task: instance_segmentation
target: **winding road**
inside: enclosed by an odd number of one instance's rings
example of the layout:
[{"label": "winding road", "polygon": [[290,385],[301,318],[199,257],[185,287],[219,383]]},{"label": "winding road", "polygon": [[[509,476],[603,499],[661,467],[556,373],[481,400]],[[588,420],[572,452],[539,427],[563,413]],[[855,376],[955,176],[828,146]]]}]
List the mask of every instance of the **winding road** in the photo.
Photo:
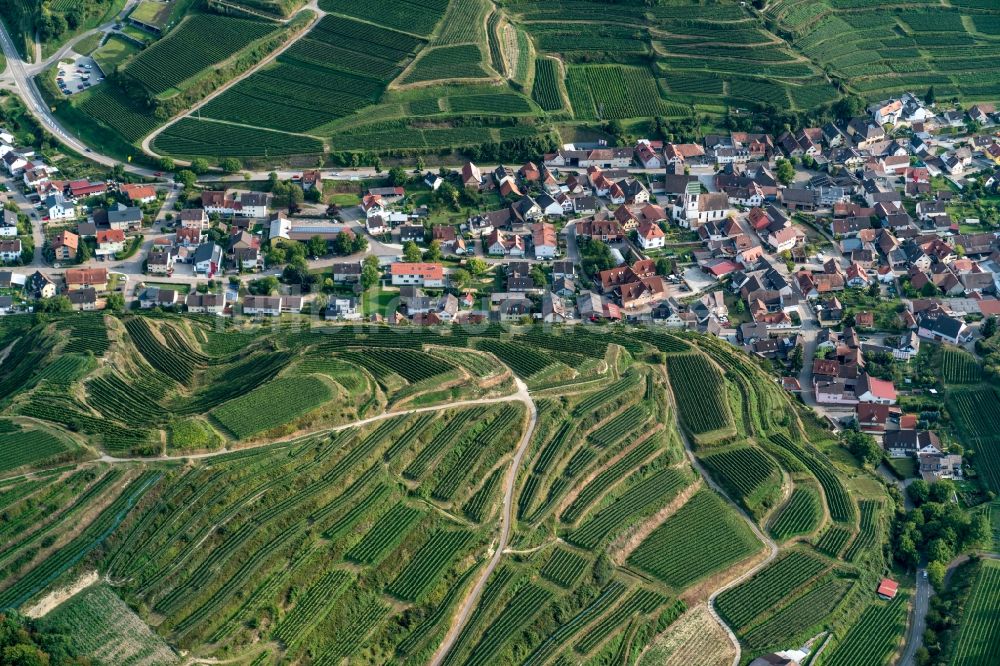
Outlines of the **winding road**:
[{"label": "winding road", "polygon": [[[21,58],[4,24],[0,20],[0,45],[7,62],[7,68],[0,77],[12,81],[19,95],[31,115],[51,134],[62,144],[95,162],[111,168],[121,164],[127,172],[150,178],[156,177],[156,171],[129,164],[124,164],[114,158],[94,152],[84,143],[65,129],[55,117],[44,100],[33,78],[35,66],[30,65]],[[98,28],[78,36],[77,41],[89,34],[100,29]]]}]

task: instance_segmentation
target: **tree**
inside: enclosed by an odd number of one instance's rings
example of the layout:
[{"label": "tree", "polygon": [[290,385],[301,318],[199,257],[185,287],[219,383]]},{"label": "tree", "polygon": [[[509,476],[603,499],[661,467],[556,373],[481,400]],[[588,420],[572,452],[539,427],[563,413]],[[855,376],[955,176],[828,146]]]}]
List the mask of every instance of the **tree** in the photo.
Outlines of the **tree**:
[{"label": "tree", "polygon": [[305,197],[304,192],[301,186],[297,184],[293,184],[287,187],[287,197],[289,210],[297,210],[299,206],[304,200]]},{"label": "tree", "polygon": [[116,292],[108,295],[106,299],[106,308],[114,312],[122,312],[125,308],[125,301],[124,296],[120,293]]},{"label": "tree", "polygon": [[418,156],[416,163],[416,170],[422,173],[426,166],[423,157]]},{"label": "tree", "polygon": [[190,169],[197,174],[202,174],[207,172],[211,168],[207,160],[203,158],[196,158],[191,161],[190,165]]},{"label": "tree", "polygon": [[931,281],[927,281],[921,288],[920,291],[921,295],[928,298],[936,296],[938,292],[937,286]]},{"label": "tree", "polygon": [[605,551],[601,551],[593,566],[593,575],[595,584],[600,587],[604,585],[610,580],[615,568],[610,558]]},{"label": "tree", "polygon": [[922,479],[917,479],[910,484],[906,490],[907,494],[913,503],[918,507],[928,501],[929,495],[929,484]]},{"label": "tree", "polygon": [[345,256],[351,254],[353,250],[353,246],[355,235],[350,231],[346,229],[338,234],[334,241],[334,249],[336,253],[341,256]]},{"label": "tree", "polygon": [[931,85],[926,92],[924,96],[924,102],[929,106],[936,104],[936,96],[933,84]]},{"label": "tree", "polygon": [[844,432],[843,438],[852,454],[856,456],[862,463],[863,465],[873,467],[879,464],[883,457],[883,453],[882,449],[875,441],[873,437],[867,434],[851,430]]},{"label": "tree", "polygon": [[832,109],[835,115],[840,119],[845,120],[861,115],[865,108],[865,104],[863,100],[855,96],[848,96],[839,100],[833,105]]},{"label": "tree", "polygon": [[241,170],[243,165],[236,157],[228,157],[220,161],[220,166],[225,173],[235,173]]},{"label": "tree", "polygon": [[421,261],[421,253],[420,249],[413,240],[405,242],[403,249],[403,253],[404,261],[409,262],[417,262]]},{"label": "tree", "polygon": [[423,261],[436,262],[442,260],[441,244],[439,240],[433,240],[430,244],[428,248],[423,254]]},{"label": "tree", "polygon": [[947,572],[946,564],[939,561],[932,561],[927,565],[926,569],[929,581],[934,588],[939,591],[943,589],[944,579]]},{"label": "tree", "polygon": [[327,241],[319,235],[313,235],[308,242],[308,251],[311,256],[321,257],[326,255],[328,250]]},{"label": "tree", "polygon": [[489,263],[483,259],[478,257],[474,257],[469,259],[466,263],[467,268],[473,276],[478,277],[486,273],[489,269]]},{"label": "tree", "polygon": [[60,295],[38,301],[35,307],[36,311],[56,313],[67,312],[71,312],[73,308],[68,296]]},{"label": "tree", "polygon": [[955,487],[953,482],[947,479],[941,479],[930,485],[929,494],[929,500],[932,502],[943,503],[950,502],[955,492]]},{"label": "tree", "polygon": [[192,171],[187,168],[176,173],[175,178],[176,182],[180,182],[185,189],[191,189],[195,184],[197,180],[197,175]]},{"label": "tree", "polygon": [[991,338],[997,331],[997,316],[991,316],[983,320],[980,331],[983,338]]},{"label": "tree", "polygon": [[175,170],[175,164],[174,160],[168,157],[162,157],[158,162],[160,169],[164,171],[171,172]]},{"label": "tree", "polygon": [[795,173],[794,167],[790,161],[783,159],[778,159],[776,162],[776,168],[775,175],[782,184],[789,185],[794,181]]},{"label": "tree", "polygon": [[450,274],[449,278],[451,283],[455,288],[460,290],[467,287],[471,281],[471,276],[468,270],[462,269],[456,269]]},{"label": "tree", "polygon": [[376,285],[381,277],[381,272],[378,260],[373,254],[365,257],[362,263],[361,280],[362,287],[367,290]]},{"label": "tree", "polygon": [[457,188],[449,182],[445,181],[439,188],[436,193],[440,201],[446,205],[456,210],[459,208],[459,204],[461,199],[461,195]]},{"label": "tree", "polygon": [[388,176],[389,182],[394,186],[404,186],[409,180],[406,172],[401,166],[396,166],[389,170]]}]

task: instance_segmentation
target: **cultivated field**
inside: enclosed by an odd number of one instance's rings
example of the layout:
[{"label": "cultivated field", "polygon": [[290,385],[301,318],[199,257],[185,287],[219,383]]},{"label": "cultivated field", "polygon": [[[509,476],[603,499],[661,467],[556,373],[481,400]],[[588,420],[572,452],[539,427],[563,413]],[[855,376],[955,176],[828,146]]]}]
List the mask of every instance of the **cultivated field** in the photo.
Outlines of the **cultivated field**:
[{"label": "cultivated field", "polygon": [[[0,369],[0,428],[11,437],[37,431],[114,456],[146,456],[137,460],[61,458],[46,439],[30,440],[0,470],[40,469],[35,475],[0,478],[0,607],[22,607],[94,570],[106,581],[55,608],[45,620],[52,628],[89,624],[74,648],[100,662],[171,663],[175,654],[258,663],[429,662],[438,651],[445,664],[650,662],[681,663],[700,645],[704,664],[732,650],[720,626],[707,621],[704,602],[765,548],[737,506],[767,517],[782,477],[794,487],[771,530],[790,535],[810,533],[823,511],[820,482],[805,461],[820,462],[787,397],[757,378],[760,370],[698,336],[608,328],[451,330],[354,327],[241,326],[198,316],[82,313],[37,320],[13,316],[0,320],[0,346],[14,345]],[[886,636],[857,635],[850,609],[869,605],[862,581],[880,571],[882,502],[846,496],[856,520],[838,523],[839,546],[787,545],[774,561],[715,601],[749,655],[804,640],[827,622],[839,627],[836,654],[886,648]],[[709,399],[726,414],[729,436],[748,439],[698,448],[697,455],[739,506],[713,491],[686,459],[682,431],[701,423],[683,410]],[[745,390],[748,403],[777,409],[755,417],[729,399]],[[484,586],[459,627],[454,622],[470,588]],[[510,539],[492,567],[500,525],[509,522]],[[684,393],[691,378],[716,385]],[[515,450],[524,446],[521,463],[511,471]],[[514,391],[523,380],[531,400]],[[723,377],[716,363],[735,369]],[[441,648],[450,629],[456,640]]]},{"label": "cultivated field", "polygon": [[996,609],[1000,599],[1000,563],[994,560],[984,560],[973,584],[972,591],[965,607],[961,628],[952,663],[958,666],[977,666],[995,662],[997,641],[1000,640],[1000,624],[997,619]]}]

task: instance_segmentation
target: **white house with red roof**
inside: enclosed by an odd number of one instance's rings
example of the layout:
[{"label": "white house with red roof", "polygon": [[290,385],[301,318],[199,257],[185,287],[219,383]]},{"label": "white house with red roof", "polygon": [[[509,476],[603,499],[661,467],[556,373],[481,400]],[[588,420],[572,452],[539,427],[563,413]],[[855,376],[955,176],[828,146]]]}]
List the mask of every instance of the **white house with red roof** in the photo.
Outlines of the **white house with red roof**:
[{"label": "white house with red roof", "polygon": [[873,377],[865,372],[858,379],[855,389],[856,396],[860,402],[892,405],[896,403],[897,397],[897,393],[893,383],[888,380],[884,380]]},{"label": "white house with red roof", "polygon": [[444,287],[445,283],[444,269],[441,264],[427,263],[418,263],[398,262],[392,264],[390,268],[390,274],[393,285],[402,286]]},{"label": "white house with red roof", "polygon": [[643,249],[647,250],[665,247],[665,234],[659,226],[660,225],[646,221],[640,223],[637,232],[639,242]]}]

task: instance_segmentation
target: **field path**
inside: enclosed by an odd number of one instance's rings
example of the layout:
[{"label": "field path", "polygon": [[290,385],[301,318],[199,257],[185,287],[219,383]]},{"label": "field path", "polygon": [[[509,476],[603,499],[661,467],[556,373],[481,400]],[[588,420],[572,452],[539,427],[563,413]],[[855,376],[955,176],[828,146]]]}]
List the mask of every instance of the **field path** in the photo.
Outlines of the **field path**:
[{"label": "field path", "polygon": [[500,534],[491,559],[475,584],[463,601],[461,607],[444,639],[429,663],[433,666],[439,666],[452,647],[465,626],[481,595],[488,579],[499,563],[504,554],[512,531],[513,513],[513,497],[519,468],[529,447],[537,420],[537,409],[523,381],[517,378],[518,392],[512,397],[523,402],[529,409],[529,422],[515,453],[505,481],[500,530]]},{"label": "field path", "polygon": [[[104,453],[97,461],[111,463],[158,462],[168,460],[179,460],[186,459],[195,460],[215,457],[239,451],[243,451],[275,445],[313,436],[338,432],[401,416],[440,411],[448,409],[480,405],[489,405],[510,402],[522,402],[528,407],[531,417],[528,434],[533,431],[537,414],[533,400],[529,396],[527,386],[519,379],[515,379],[519,391],[509,395],[487,398],[479,398],[404,410],[385,412],[377,415],[305,434],[300,434],[280,439],[253,444],[249,446],[195,454],[185,454],[172,456],[132,457],[115,457]],[[515,459],[518,463],[524,452],[525,446],[523,440]]]},{"label": "field path", "polygon": [[[318,5],[318,0],[311,1],[298,11],[311,10],[316,14],[314,20],[302,29],[300,33],[289,38],[287,42],[272,52],[246,71],[223,84],[191,107],[182,111],[154,130],[142,140],[140,146],[144,153],[156,159],[163,157],[151,149],[151,145],[154,139],[166,129],[184,117],[188,117],[236,84],[242,81],[268,65],[308,34],[315,25],[326,16],[326,12],[320,9]],[[177,165],[187,166],[191,162],[182,160],[174,160]]]}]

